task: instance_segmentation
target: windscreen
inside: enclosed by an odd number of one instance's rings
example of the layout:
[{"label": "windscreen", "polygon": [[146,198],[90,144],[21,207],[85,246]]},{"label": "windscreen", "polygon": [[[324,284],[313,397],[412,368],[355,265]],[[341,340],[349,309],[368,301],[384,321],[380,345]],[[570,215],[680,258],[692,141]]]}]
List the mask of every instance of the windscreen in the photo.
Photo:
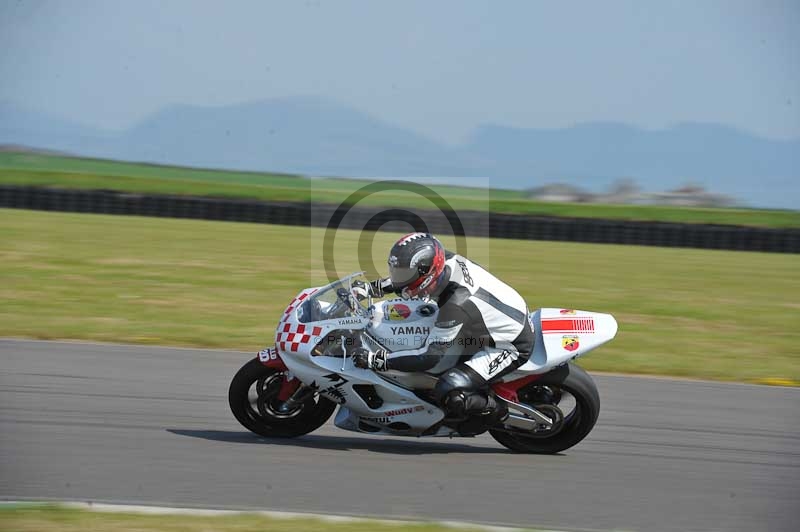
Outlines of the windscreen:
[{"label": "windscreen", "polygon": [[365,315],[367,311],[363,301],[353,288],[360,283],[363,287],[365,283],[362,273],[355,273],[318,290],[303,303],[298,312],[298,320],[303,323],[308,323],[338,318]]}]

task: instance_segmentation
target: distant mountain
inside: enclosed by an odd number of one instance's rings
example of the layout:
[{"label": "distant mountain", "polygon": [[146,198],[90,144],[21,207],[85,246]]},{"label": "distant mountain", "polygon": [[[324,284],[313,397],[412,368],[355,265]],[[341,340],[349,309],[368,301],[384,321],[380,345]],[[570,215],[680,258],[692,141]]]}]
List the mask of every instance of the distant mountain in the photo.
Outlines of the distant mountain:
[{"label": "distant mountain", "polygon": [[651,131],[615,123],[589,123],[563,129],[521,129],[492,125],[480,126],[463,146],[452,148],[379,120],[357,110],[314,98],[286,98],[215,108],[204,108],[180,105],[165,108],[124,133],[111,133],[0,102],[0,144],[16,144],[89,156],[189,166],[361,177],[424,177],[433,181],[482,184],[490,176],[493,187],[529,188],[559,181],[598,191],[622,177],[634,179],[645,190],[660,191],[692,182],[754,206],[797,208],[795,200],[800,197],[800,140],[780,141],[764,139],[719,124],[682,124],[668,129]]},{"label": "distant mountain", "polygon": [[559,130],[519,129],[495,126],[480,127],[464,148],[486,160],[503,161],[506,178],[502,182],[510,182],[530,176],[537,176],[549,182],[562,181],[594,188],[608,186],[620,177],[631,177],[646,189],[653,191],[676,187],[689,182],[702,184],[713,191],[728,194],[748,204],[775,205],[798,208],[784,196],[789,193],[795,198],[800,198],[800,140],[780,141],[764,139],[718,124],[683,124],[664,130],[649,131],[615,123],[590,123]]},{"label": "distant mountain", "polygon": [[0,102],[0,144],[12,144],[80,154],[98,151],[104,152],[111,148],[112,136],[105,132],[64,119],[47,114],[24,108],[5,102]]},{"label": "distant mountain", "polygon": [[418,135],[381,122],[361,112],[319,100],[303,98],[295,98],[244,104],[222,108],[170,107],[149,118],[122,136],[125,158],[195,165],[254,170],[270,170],[318,175],[363,176],[390,175],[459,175],[465,165],[448,149]]}]

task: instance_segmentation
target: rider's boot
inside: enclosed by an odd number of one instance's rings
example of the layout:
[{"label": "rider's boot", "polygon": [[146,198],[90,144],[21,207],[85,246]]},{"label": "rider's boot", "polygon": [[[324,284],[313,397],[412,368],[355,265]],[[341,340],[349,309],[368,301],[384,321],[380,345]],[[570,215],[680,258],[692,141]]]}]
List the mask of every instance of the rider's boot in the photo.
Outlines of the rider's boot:
[{"label": "rider's boot", "polygon": [[494,395],[483,390],[475,391],[454,390],[445,398],[444,407],[449,417],[459,420],[455,427],[461,435],[470,436],[481,434],[507,418],[509,412],[504,404],[497,401]]}]

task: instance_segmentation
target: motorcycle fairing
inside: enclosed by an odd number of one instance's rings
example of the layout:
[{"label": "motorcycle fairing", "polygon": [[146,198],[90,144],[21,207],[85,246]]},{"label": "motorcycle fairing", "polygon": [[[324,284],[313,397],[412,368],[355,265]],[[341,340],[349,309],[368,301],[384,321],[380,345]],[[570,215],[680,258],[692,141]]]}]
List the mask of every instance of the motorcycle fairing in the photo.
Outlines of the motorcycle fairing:
[{"label": "motorcycle fairing", "polygon": [[[341,358],[325,356],[310,357],[286,356],[284,361],[292,375],[308,385],[315,387],[320,394],[340,404],[347,413],[338,415],[336,419],[342,423],[342,428],[350,430],[358,430],[358,418],[386,425],[401,423],[405,426],[399,430],[383,429],[388,433],[396,433],[420,434],[443,419],[444,415],[442,410],[418,397],[410,390],[405,389],[383,379],[376,372],[355,367],[350,358]],[[383,403],[380,407],[372,409],[353,387],[360,384],[372,385],[379,389]]]},{"label": "motorcycle fairing", "polygon": [[503,378],[504,383],[530,374],[545,373],[582,355],[606,343],[614,338],[618,330],[617,321],[609,314],[597,313],[580,310],[551,308],[542,308],[530,314],[529,319],[536,336],[534,350],[527,362],[512,373]]}]

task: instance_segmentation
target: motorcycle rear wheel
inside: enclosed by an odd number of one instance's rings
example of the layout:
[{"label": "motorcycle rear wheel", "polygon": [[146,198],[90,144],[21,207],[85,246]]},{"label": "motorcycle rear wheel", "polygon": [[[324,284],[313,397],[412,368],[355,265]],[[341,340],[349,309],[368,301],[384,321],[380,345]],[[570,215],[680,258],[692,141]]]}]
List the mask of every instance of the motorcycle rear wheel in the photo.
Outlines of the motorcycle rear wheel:
[{"label": "motorcycle rear wheel", "polygon": [[256,358],[246,363],[235,375],[229,387],[229,406],[236,419],[247,429],[259,435],[267,437],[288,438],[295,437],[310,433],[324,424],[332,416],[337,404],[319,395],[309,397],[298,408],[286,413],[280,412],[279,408],[282,403],[277,398],[281,382],[285,377],[281,372],[265,366]]},{"label": "motorcycle rear wheel", "polygon": [[[534,435],[517,429],[497,428],[489,431],[493,438],[506,447],[516,452],[536,454],[554,454],[565,450],[577,444],[587,436],[594,426],[599,414],[600,404],[599,395],[595,384],[590,375],[577,365],[571,363],[554,370],[532,384],[536,389],[543,390],[556,402],[550,404],[544,403],[548,408],[558,407],[557,402],[564,393],[574,397],[575,407],[569,413],[565,412],[563,420],[558,429],[550,437],[543,433]],[[538,406],[531,402],[530,406]]]}]

